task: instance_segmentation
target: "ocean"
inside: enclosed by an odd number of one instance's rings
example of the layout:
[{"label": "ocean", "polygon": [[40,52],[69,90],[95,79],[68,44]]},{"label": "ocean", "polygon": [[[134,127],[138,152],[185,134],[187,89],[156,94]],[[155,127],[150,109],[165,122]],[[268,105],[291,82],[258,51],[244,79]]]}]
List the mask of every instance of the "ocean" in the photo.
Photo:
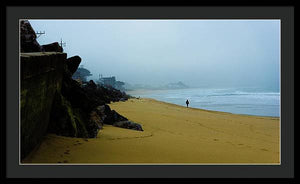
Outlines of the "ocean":
[{"label": "ocean", "polygon": [[136,97],[147,98],[152,98],[157,100],[175,104],[183,106],[186,106],[185,101],[186,103],[187,98],[190,102],[189,107],[204,109],[209,110],[227,112],[237,114],[243,114],[250,115],[263,116],[280,117],[280,92],[275,92],[269,91],[257,88],[218,88],[220,89],[212,88],[190,88],[188,89],[162,90],[147,90],[143,91],[139,90],[135,91],[131,91],[125,92],[131,95]]}]

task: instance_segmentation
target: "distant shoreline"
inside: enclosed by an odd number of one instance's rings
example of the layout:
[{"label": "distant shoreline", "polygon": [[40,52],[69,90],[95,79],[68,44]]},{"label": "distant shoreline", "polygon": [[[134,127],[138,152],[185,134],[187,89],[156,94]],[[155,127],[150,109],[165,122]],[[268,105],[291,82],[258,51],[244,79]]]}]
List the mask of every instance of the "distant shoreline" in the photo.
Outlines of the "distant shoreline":
[{"label": "distant shoreline", "polygon": [[[188,107],[188,109],[198,110],[214,113],[223,113],[231,115],[235,115],[248,116],[253,117],[270,118],[279,118],[281,117],[271,116],[262,116],[256,115],[244,114],[240,114],[228,112],[220,111],[210,110],[194,107]],[[155,101],[159,103],[164,103],[164,104],[176,106],[186,108],[186,106],[184,106],[168,102],[162,101],[152,98],[139,98],[142,99]]]},{"label": "distant shoreline", "polygon": [[[154,93],[160,92],[173,91],[179,90],[181,89],[159,89],[155,90],[143,89],[137,89],[139,90],[126,91],[126,95],[127,94],[133,97],[138,98],[140,97],[141,98],[151,99],[169,104],[173,105],[177,105],[181,107],[185,107],[187,106],[178,104],[168,101],[165,100],[165,101],[161,99],[157,99],[152,97],[145,97],[145,95],[148,95]],[[189,108],[191,108],[203,110],[215,112],[222,112],[232,114],[242,115],[249,116],[267,117],[276,118],[280,118],[280,116],[264,115],[259,115],[243,113],[238,113],[225,111],[219,110],[214,110],[202,108],[196,107],[190,107],[189,105]],[[181,90],[195,89],[200,89],[198,88],[186,88]]]}]

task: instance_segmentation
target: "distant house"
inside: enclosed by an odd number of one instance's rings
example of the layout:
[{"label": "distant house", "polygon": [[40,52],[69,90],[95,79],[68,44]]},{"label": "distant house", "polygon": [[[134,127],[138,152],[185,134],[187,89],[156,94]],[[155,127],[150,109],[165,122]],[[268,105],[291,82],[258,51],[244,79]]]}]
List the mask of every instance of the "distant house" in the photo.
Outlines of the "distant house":
[{"label": "distant house", "polygon": [[125,83],[120,81],[116,81],[115,84],[115,88],[117,89],[121,89],[119,90],[123,89],[122,90],[124,89],[125,90],[123,86],[125,85]]},{"label": "distant house", "polygon": [[114,87],[116,82],[116,80],[114,76],[112,77],[103,77],[99,78],[99,79],[102,84]]},{"label": "distant house", "polygon": [[98,83],[101,84],[99,85],[110,86],[116,89],[123,91],[125,90],[123,86],[125,83],[121,81],[116,81],[116,80],[115,76],[109,77],[102,77],[102,75],[100,75],[99,78]]}]

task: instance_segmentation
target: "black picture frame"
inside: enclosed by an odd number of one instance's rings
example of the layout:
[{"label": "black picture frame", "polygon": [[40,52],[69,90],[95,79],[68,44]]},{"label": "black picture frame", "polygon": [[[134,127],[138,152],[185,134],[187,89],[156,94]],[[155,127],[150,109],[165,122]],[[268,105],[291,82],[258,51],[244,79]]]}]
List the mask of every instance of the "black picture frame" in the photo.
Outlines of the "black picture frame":
[{"label": "black picture frame", "polygon": [[[2,55],[1,72],[4,76],[1,83],[5,85],[5,92],[1,94],[4,103],[1,112],[5,120],[1,125],[4,154],[1,155],[3,170],[0,174],[8,180],[24,181],[30,178],[40,178],[49,180],[51,177],[53,181],[68,179],[76,182],[80,181],[85,182],[87,178],[91,179],[100,178],[138,178],[142,179],[149,178],[154,178],[148,180],[168,178],[177,181],[183,181],[179,179],[200,178],[204,180],[210,179],[217,182],[222,182],[230,178],[241,179],[246,179],[251,182],[258,179],[263,182],[272,180],[277,182],[294,181],[295,176],[294,171],[295,162],[294,155],[294,87],[294,5],[283,5],[239,6],[213,6],[209,5],[201,6],[191,6],[183,5],[169,6],[165,5],[155,6],[139,6],[135,5],[117,6],[38,6],[34,5],[30,6],[24,5],[8,5],[4,7],[4,29],[5,34],[2,34],[2,38],[7,42],[2,44],[5,51]],[[133,166],[120,165],[108,166],[68,166],[19,166],[19,149],[18,144],[19,138],[18,121],[19,95],[19,64],[18,27],[19,19],[59,19],[63,18],[72,19],[146,19],[220,19],[281,19],[281,136],[281,166],[263,165],[235,165],[231,166],[217,165],[193,166],[189,165],[185,166],[157,166],[153,165]]]}]

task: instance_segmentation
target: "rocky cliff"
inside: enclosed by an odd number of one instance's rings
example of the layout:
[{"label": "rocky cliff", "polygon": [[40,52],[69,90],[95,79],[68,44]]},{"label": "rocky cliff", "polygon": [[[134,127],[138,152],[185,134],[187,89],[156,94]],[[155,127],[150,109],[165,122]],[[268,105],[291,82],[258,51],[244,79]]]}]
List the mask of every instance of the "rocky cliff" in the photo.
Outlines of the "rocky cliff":
[{"label": "rocky cliff", "polygon": [[39,144],[43,137],[47,132],[54,133],[58,135],[74,137],[92,138],[96,137],[103,124],[110,124],[115,126],[137,130],[142,130],[142,126],[130,121],[113,110],[111,110],[107,104],[113,101],[125,100],[129,97],[120,91],[115,89],[109,89],[98,86],[91,80],[83,86],[71,78],[76,69],[81,61],[79,56],[68,58],[66,53],[50,52],[39,52],[35,53],[21,53],[21,150],[23,159],[35,146]]},{"label": "rocky cliff", "polygon": [[[90,138],[95,138],[104,124],[109,124],[120,127],[143,131],[142,127],[138,124],[130,121],[113,110],[111,110],[107,104],[113,101],[126,100],[130,97],[119,90],[113,89],[109,89],[98,86],[91,80],[83,85],[72,79],[72,76],[77,69],[81,61],[81,57],[77,56],[67,58],[67,53],[61,53],[62,49],[56,44],[46,47],[40,46],[36,41],[36,35],[30,35],[35,33],[27,20],[21,23],[21,37],[25,43],[21,43],[21,53],[20,57],[21,65],[21,100],[20,104],[21,118],[21,160],[25,157],[41,142],[44,135],[48,132],[64,136]],[[41,52],[46,50],[54,52]]]}]

